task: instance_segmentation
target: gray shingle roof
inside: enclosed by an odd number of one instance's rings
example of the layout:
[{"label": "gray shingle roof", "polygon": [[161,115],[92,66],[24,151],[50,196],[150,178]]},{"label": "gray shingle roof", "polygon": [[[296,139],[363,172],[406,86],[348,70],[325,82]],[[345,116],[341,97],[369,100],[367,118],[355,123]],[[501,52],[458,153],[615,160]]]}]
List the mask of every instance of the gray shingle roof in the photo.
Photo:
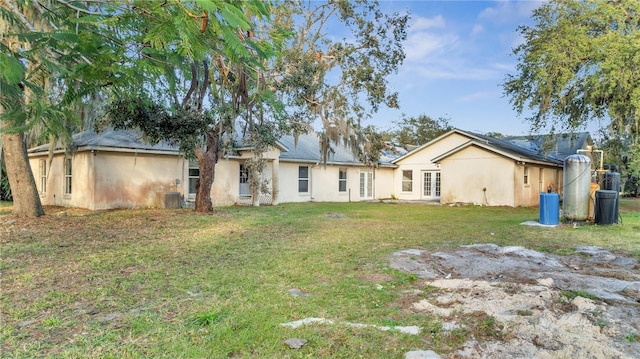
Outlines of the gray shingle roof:
[{"label": "gray shingle roof", "polygon": [[[322,161],[320,149],[320,139],[318,135],[314,133],[298,135],[297,144],[294,136],[289,135],[283,136],[279,141],[289,150],[286,152],[282,152],[280,156],[280,161],[312,162],[316,163]],[[339,164],[362,165],[362,164],[352,151],[342,143],[332,143],[333,153],[329,154],[327,161],[330,164]],[[392,158],[388,155],[383,153],[381,157],[381,165],[389,165]]]},{"label": "gray shingle roof", "polygon": [[495,148],[521,157],[524,159],[528,159],[536,161],[549,162],[557,164],[561,164],[564,158],[561,159],[551,156],[540,151],[536,148],[522,146],[517,142],[513,142],[509,140],[501,138],[497,138],[475,133],[465,132],[479,139],[488,145]]},{"label": "gray shingle roof", "polygon": [[580,132],[578,133],[571,133],[549,134],[540,135],[518,136],[513,136],[505,137],[504,139],[517,145],[548,156],[556,159],[563,160],[569,155],[576,154],[578,149],[581,149],[583,144],[592,142],[589,132]]},{"label": "gray shingle roof", "polygon": [[[106,129],[98,134],[92,130],[86,131],[73,135],[74,144],[78,150],[87,149],[109,148],[118,149],[157,151],[173,152],[178,153],[178,145],[163,141],[156,144],[150,144],[144,140],[142,135],[138,131],[132,130],[118,130]],[[49,149],[49,144],[39,146],[29,149],[28,153],[34,153],[47,152]],[[58,142],[54,150],[64,150],[64,147]]]},{"label": "gray shingle roof", "polygon": [[[92,131],[86,131],[73,135],[73,141],[78,150],[104,149],[109,148],[121,150],[160,151],[170,153],[179,153],[178,145],[165,142],[150,145],[137,130],[118,130],[106,129],[99,133]],[[285,148],[281,154],[280,160],[286,161],[307,162],[317,163],[321,161],[319,136],[315,133],[299,135],[296,143],[293,136],[284,136],[277,142]],[[333,151],[328,158],[328,164],[363,165],[352,151],[341,143],[332,144]],[[39,146],[29,149],[28,153],[40,153],[49,151],[49,144]],[[381,159],[382,165],[389,165],[393,158],[392,154],[383,153]],[[58,151],[65,149],[59,142],[54,149]]]},{"label": "gray shingle roof", "polygon": [[426,146],[443,138],[454,132],[461,134],[470,138],[469,142],[436,157],[432,160],[437,161],[461,149],[466,147],[473,142],[488,149],[492,149],[514,158],[525,160],[543,162],[556,165],[562,164],[566,157],[577,152],[585,143],[590,144],[591,138],[588,132],[584,132],[572,134],[554,134],[522,136],[511,136],[502,138],[498,138],[461,130],[459,129],[454,129],[394,160],[396,162],[419,151]]}]

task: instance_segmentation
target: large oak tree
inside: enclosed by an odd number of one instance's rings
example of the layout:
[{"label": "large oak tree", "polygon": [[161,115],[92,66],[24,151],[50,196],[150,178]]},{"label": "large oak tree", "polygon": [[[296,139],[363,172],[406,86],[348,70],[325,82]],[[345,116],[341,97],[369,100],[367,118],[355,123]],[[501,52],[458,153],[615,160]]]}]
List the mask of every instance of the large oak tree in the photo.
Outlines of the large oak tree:
[{"label": "large oak tree", "polygon": [[[623,166],[633,163],[639,151],[640,125],[640,45],[640,2],[631,0],[552,0],[533,11],[534,25],[519,27],[524,42],[513,50],[518,62],[516,74],[508,76],[504,85],[505,92],[518,112],[532,111],[532,115],[528,118],[534,130],[549,127],[553,130],[573,130],[586,127],[592,121],[607,124],[601,128],[605,144],[612,147],[610,152],[619,154],[616,161]],[[635,166],[628,166],[632,173]]]}]

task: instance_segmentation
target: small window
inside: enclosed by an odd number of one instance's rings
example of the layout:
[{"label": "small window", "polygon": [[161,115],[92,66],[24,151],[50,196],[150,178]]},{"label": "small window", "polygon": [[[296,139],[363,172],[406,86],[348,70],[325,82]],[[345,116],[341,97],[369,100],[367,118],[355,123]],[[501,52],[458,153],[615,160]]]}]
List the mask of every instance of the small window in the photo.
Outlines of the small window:
[{"label": "small window", "polygon": [[307,166],[299,166],[299,176],[298,183],[299,181],[298,192],[301,193],[308,193],[309,191],[309,167]]},{"label": "small window", "polygon": [[339,171],[339,192],[346,192],[347,190],[347,169],[345,168],[340,168]]},{"label": "small window", "polygon": [[40,188],[40,193],[44,194],[45,192],[46,194],[47,171],[47,167],[46,160],[45,161],[44,159],[39,161],[39,168]]},{"label": "small window", "polygon": [[528,185],[529,183],[529,168],[530,167],[526,166],[524,168],[524,177],[523,179],[524,185]]},{"label": "small window", "polygon": [[403,176],[402,181],[402,191],[405,192],[412,192],[412,173],[414,173],[410,170],[406,170],[402,171]]},{"label": "small window", "polygon": [[199,182],[199,169],[198,162],[196,161],[189,161],[188,178],[189,189],[189,193],[190,195],[194,195],[196,194]]},{"label": "small window", "polygon": [[64,194],[67,195],[71,195],[72,193],[72,159],[70,158],[66,158],[64,164]]}]

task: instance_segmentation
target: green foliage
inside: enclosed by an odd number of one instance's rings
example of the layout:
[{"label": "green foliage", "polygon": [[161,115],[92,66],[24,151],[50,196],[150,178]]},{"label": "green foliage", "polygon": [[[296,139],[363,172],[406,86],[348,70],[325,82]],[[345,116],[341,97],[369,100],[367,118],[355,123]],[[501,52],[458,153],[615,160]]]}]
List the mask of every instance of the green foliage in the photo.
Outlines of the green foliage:
[{"label": "green foliage", "polygon": [[428,116],[423,114],[417,117],[408,117],[403,114],[401,120],[393,122],[397,128],[393,132],[395,142],[401,145],[422,145],[453,129],[453,128],[449,123],[449,118],[441,117],[435,120]]},{"label": "green foliage", "polygon": [[9,86],[15,85],[19,83],[23,78],[24,74],[24,70],[21,64],[15,58],[4,53],[0,53],[0,82]]},{"label": "green foliage", "polygon": [[[305,133],[315,121],[322,124],[324,133],[321,141],[323,158],[331,152],[331,144],[341,141],[350,146],[359,157],[371,150],[368,160],[376,160],[375,144],[368,144],[368,140],[374,137],[371,131],[361,126],[361,121],[377,111],[381,105],[394,108],[398,107],[397,96],[388,86],[387,77],[397,71],[405,56],[402,43],[406,36],[407,14],[382,14],[377,1],[358,0],[354,1],[319,2],[286,2],[274,8],[274,24],[295,33],[274,65],[274,73],[278,76],[277,89],[282,95],[291,119],[293,133]],[[341,29],[350,34],[342,39],[329,38],[325,34],[330,26],[334,29]]]},{"label": "green foliage", "polygon": [[189,158],[195,158],[195,152],[196,145],[209,129],[209,125],[214,123],[205,113],[179,108],[172,114],[159,105],[147,100],[139,98],[122,98],[115,101],[109,106],[107,114],[114,129],[126,129],[139,128],[147,141],[154,144],[164,140],[173,141],[180,145],[180,150]]},{"label": "green foliage", "polygon": [[547,126],[574,129],[598,119],[609,122],[607,129],[611,136],[615,138],[627,136],[637,140],[640,134],[640,79],[640,1],[614,1],[596,0],[576,1],[552,0],[535,10],[533,14],[534,26],[524,26],[519,29],[525,43],[515,48],[514,53],[518,59],[517,74],[508,76],[504,85],[505,94],[509,96],[514,107],[520,113],[528,109],[533,110],[533,115],[528,119],[535,130]]}]

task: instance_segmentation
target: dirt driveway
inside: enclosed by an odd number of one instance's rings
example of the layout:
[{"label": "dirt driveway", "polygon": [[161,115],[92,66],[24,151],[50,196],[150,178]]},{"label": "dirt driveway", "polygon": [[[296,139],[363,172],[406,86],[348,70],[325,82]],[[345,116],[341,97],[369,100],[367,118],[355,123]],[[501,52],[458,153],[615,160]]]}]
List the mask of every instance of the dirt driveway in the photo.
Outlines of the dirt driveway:
[{"label": "dirt driveway", "polygon": [[454,354],[453,358],[640,358],[640,267],[635,259],[595,247],[577,247],[573,255],[561,256],[538,252],[520,247],[502,247],[492,244],[462,246],[458,249],[435,252],[411,249],[394,253],[389,260],[393,268],[419,276],[422,293],[406,304],[409,310],[439,317],[445,330],[455,330],[464,326],[459,319],[467,315],[482,315],[495,321],[492,327],[500,333],[485,339],[477,336]]}]

